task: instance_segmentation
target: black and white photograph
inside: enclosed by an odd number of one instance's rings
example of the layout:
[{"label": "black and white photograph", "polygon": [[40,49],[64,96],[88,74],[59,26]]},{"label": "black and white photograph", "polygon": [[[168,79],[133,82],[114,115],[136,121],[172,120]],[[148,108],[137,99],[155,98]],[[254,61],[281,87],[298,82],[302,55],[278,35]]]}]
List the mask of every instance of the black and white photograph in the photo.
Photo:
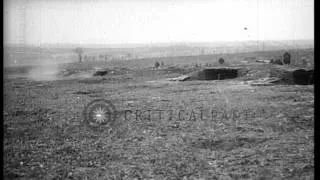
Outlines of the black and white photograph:
[{"label": "black and white photograph", "polygon": [[314,172],[314,0],[3,0],[3,179],[12,180],[203,180],[273,180],[277,179],[296,180],[314,180]]}]

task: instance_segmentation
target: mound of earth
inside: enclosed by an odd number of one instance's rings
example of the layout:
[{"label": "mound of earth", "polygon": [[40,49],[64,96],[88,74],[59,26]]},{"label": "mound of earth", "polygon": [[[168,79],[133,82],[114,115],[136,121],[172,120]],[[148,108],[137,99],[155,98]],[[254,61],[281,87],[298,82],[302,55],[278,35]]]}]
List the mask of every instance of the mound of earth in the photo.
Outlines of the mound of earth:
[{"label": "mound of earth", "polygon": [[221,67],[217,68],[207,68],[200,70],[194,72],[187,75],[179,76],[181,77],[173,78],[172,78],[168,80],[177,81],[196,80],[220,80],[237,78],[239,73],[238,72],[240,68],[232,67],[234,68],[228,67]]},{"label": "mound of earth", "polygon": [[212,68],[204,69],[200,71],[193,73],[190,76],[190,80],[217,80],[232,79],[238,77],[238,68],[231,68],[226,67],[222,68]]},{"label": "mound of earth", "polygon": [[307,70],[309,69],[303,69],[284,67],[286,68],[281,67],[271,68],[270,75],[272,77],[277,77],[281,79],[278,83],[283,84],[290,84],[305,85],[309,85],[314,84],[314,71],[313,69]]},{"label": "mound of earth", "polygon": [[257,85],[264,84],[262,85],[269,84],[267,85],[274,84],[282,84],[295,85],[293,84],[302,85],[309,85],[314,84],[314,70],[312,69],[306,70],[308,69],[302,69],[285,66],[272,66],[268,65],[268,66],[239,67],[228,67],[208,68],[200,70],[195,71],[189,74],[180,76],[175,78],[171,78],[167,80],[174,81],[202,80],[221,80],[228,79],[239,78],[245,81],[251,80],[257,81]]},{"label": "mound of earth", "polygon": [[93,75],[94,76],[104,76],[108,74],[108,70],[96,70]]}]

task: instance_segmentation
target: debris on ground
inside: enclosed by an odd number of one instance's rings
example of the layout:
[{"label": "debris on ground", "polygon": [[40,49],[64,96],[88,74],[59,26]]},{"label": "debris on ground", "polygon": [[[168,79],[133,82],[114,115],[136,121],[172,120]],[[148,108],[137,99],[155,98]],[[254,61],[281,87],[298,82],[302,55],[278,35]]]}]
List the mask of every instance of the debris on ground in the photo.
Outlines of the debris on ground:
[{"label": "debris on ground", "polygon": [[268,86],[275,85],[274,83],[279,81],[281,80],[280,78],[272,77],[265,77],[267,78],[263,78],[255,80],[248,81],[244,81],[244,84],[250,84],[252,86]]},{"label": "debris on ground", "polygon": [[190,79],[190,76],[187,75],[183,75],[175,78],[170,78],[166,80],[173,81],[185,81]]},{"label": "debris on ground", "polygon": [[272,64],[283,65],[284,64],[281,59],[273,59],[269,62]]},{"label": "debris on ground", "polygon": [[256,60],[256,62],[263,63],[270,63],[272,61],[270,60]]},{"label": "debris on ground", "polygon": [[240,61],[241,63],[248,64],[250,62],[248,61],[243,60],[245,61]]}]

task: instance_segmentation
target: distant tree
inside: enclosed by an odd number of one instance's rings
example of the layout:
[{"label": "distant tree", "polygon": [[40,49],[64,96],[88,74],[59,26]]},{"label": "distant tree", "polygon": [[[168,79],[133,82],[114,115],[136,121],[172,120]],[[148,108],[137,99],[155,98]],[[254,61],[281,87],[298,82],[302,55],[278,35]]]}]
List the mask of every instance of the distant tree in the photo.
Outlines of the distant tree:
[{"label": "distant tree", "polygon": [[160,64],[157,60],[154,65],[155,68],[157,68],[161,65]]},{"label": "distant tree", "polygon": [[80,47],[78,47],[74,49],[74,52],[78,54],[79,57],[79,61],[81,64],[82,60],[82,55],[84,51],[84,49]]},{"label": "distant tree", "polygon": [[201,49],[201,53],[202,55],[206,52],[205,51],[204,49]]},{"label": "distant tree", "polygon": [[108,55],[106,53],[104,57],[105,59],[106,62],[108,59]]},{"label": "distant tree", "polygon": [[304,57],[302,57],[301,60],[301,64],[304,66],[306,66],[308,63],[307,59]]},{"label": "distant tree", "polygon": [[283,63],[286,64],[290,64],[291,59],[291,55],[287,52],[286,51],[283,55]]},{"label": "distant tree", "polygon": [[130,53],[127,53],[127,58],[130,59],[134,56]]},{"label": "distant tree", "polygon": [[218,60],[220,64],[224,64],[225,60],[223,58],[219,58],[219,60]]},{"label": "distant tree", "polygon": [[103,59],[103,55],[101,53],[99,56],[100,61],[101,60]]}]

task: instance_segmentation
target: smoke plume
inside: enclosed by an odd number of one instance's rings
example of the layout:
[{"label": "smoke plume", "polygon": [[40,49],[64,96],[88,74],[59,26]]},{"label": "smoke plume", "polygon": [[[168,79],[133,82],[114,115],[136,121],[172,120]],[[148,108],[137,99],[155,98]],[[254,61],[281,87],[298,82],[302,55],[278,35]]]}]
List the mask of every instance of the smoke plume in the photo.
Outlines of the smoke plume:
[{"label": "smoke plume", "polygon": [[35,81],[49,81],[56,80],[58,79],[58,75],[60,71],[59,68],[59,64],[55,61],[52,59],[40,59],[42,60],[38,60],[38,61],[30,70],[27,75],[28,78]]}]

